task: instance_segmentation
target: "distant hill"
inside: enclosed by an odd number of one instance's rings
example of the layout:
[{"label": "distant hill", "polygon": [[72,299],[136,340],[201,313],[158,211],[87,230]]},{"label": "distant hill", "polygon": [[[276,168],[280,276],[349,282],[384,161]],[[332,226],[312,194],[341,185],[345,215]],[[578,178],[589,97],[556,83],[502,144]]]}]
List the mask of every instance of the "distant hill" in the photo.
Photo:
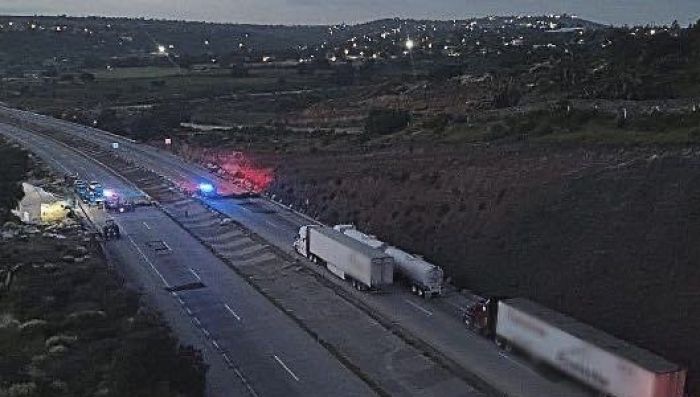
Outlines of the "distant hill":
[{"label": "distant hill", "polygon": [[534,17],[489,17],[465,20],[445,21],[386,19],[355,25],[309,26],[253,25],[100,17],[30,16],[0,16],[0,67],[39,68],[48,64],[61,64],[65,67],[78,66],[85,62],[89,63],[117,57],[142,57],[158,51],[160,45],[169,53],[176,56],[205,57],[209,55],[232,57],[259,57],[271,52],[283,57],[297,57],[316,53],[321,54],[326,48],[360,36],[377,36],[389,31],[404,37],[420,35],[439,37],[477,28],[509,30],[575,28],[596,29],[604,26],[592,22],[565,15]]}]

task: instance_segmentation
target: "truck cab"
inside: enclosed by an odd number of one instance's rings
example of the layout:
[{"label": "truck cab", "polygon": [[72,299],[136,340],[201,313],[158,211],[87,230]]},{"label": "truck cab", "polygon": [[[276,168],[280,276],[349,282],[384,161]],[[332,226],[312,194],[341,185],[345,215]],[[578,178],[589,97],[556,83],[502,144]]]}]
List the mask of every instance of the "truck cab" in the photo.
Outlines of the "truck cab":
[{"label": "truck cab", "polygon": [[293,245],[296,251],[301,255],[305,257],[309,257],[307,238],[308,238],[308,226],[300,226],[299,233],[296,240],[294,241]]},{"label": "truck cab", "polygon": [[491,337],[495,336],[495,330],[498,305],[498,301],[503,299],[499,297],[495,298],[484,298],[477,301],[467,307],[463,314],[463,322],[470,330],[487,337]]}]

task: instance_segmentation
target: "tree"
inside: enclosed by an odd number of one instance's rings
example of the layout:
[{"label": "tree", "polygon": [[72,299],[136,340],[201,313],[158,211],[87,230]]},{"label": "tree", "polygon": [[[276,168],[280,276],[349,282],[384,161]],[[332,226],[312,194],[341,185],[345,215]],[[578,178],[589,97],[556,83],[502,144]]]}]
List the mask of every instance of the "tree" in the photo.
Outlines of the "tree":
[{"label": "tree", "polygon": [[182,104],[171,104],[167,105],[160,105],[155,107],[149,111],[145,112],[133,119],[128,128],[129,135],[136,139],[145,140],[143,141],[160,139],[172,134],[174,130],[180,129],[181,123],[189,122],[191,119],[191,111]]},{"label": "tree", "polygon": [[242,63],[240,64],[233,64],[231,67],[231,71],[230,73],[232,77],[238,77],[240,78],[249,76],[249,70]]},{"label": "tree", "polygon": [[355,83],[355,69],[351,64],[347,63],[346,64],[338,65],[336,68],[336,81],[338,85],[351,85]]},{"label": "tree", "polygon": [[116,111],[112,109],[102,109],[97,118],[97,124],[98,128],[109,131],[114,133],[118,133],[122,132],[123,128],[123,124],[117,115]]},{"label": "tree", "polygon": [[404,110],[400,110],[377,108],[370,110],[370,111],[365,123],[365,132],[369,134],[380,134],[380,135],[393,133],[403,129],[410,123],[410,113]]},{"label": "tree", "polygon": [[94,82],[96,78],[94,74],[92,73],[84,72],[80,74],[80,79],[85,83],[87,83]]},{"label": "tree", "polygon": [[24,194],[21,184],[29,167],[29,160],[27,154],[22,150],[12,147],[7,144],[0,141],[0,167],[3,171],[0,174],[0,224],[5,222],[10,216],[10,210],[15,209],[22,198]]},{"label": "tree", "polygon": [[493,99],[493,106],[498,109],[506,108],[516,106],[519,104],[522,94],[518,88],[512,80],[508,81],[509,82],[499,84],[501,86],[497,88],[497,92]]}]

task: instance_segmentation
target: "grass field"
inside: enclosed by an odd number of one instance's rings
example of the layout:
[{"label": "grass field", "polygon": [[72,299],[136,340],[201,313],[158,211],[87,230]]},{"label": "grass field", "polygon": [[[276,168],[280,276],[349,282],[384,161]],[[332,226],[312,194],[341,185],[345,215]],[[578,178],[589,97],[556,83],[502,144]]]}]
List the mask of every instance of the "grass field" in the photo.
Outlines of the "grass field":
[{"label": "grass field", "polygon": [[256,77],[233,77],[218,71],[181,75],[177,74],[177,68],[132,68],[137,70],[120,69],[113,72],[100,72],[95,81],[88,83],[71,83],[45,84],[39,81],[32,84],[19,83],[14,85],[9,84],[0,93],[0,99],[21,106],[41,111],[56,108],[68,109],[75,108],[91,109],[97,105],[107,106],[126,105],[142,103],[157,103],[175,100],[211,99],[215,97],[246,93],[267,92],[306,89],[323,84],[312,76],[292,75],[281,79],[272,75]]},{"label": "grass field", "polygon": [[586,143],[631,145],[664,144],[678,145],[700,143],[700,127],[698,123],[699,115],[636,115],[627,123],[619,125],[614,116],[609,114],[593,114],[582,111],[574,111],[571,116],[561,117],[545,111],[537,111],[521,115],[494,119],[475,124],[453,124],[438,138],[451,142],[486,142],[526,140],[532,142],[549,143]]},{"label": "grass field", "polygon": [[115,79],[119,80],[124,79],[135,79],[158,78],[181,75],[185,74],[188,71],[175,67],[130,67],[128,68],[98,69],[91,69],[85,71],[95,75],[96,79],[101,80],[106,80]]}]

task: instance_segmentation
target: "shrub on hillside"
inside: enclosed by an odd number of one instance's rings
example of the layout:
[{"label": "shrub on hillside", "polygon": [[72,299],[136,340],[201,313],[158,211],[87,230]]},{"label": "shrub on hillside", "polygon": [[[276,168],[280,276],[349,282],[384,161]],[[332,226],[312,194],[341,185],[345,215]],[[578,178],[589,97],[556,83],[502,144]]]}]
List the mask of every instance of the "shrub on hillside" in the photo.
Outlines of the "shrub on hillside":
[{"label": "shrub on hillside", "polygon": [[410,123],[410,114],[408,111],[402,110],[375,108],[370,111],[365,123],[365,132],[369,134],[376,134],[380,135],[389,134],[402,130]]}]

